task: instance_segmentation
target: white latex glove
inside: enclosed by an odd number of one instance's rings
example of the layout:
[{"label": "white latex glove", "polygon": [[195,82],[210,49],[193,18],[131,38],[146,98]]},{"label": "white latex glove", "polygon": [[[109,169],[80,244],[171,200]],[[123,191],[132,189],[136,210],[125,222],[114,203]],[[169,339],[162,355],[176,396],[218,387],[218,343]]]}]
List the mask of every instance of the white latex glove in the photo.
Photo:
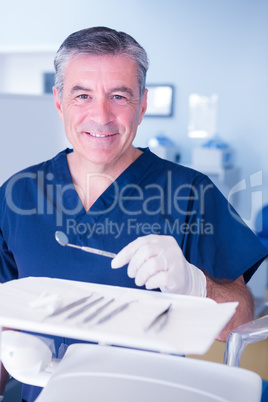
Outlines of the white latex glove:
[{"label": "white latex glove", "polygon": [[187,262],[180,247],[172,236],[160,235],[147,235],[149,236],[140,237],[135,240],[122,249],[111,262],[112,268],[116,269],[128,264],[128,276],[134,278],[137,286],[144,286],[148,289],[160,288],[162,292],[166,292],[179,294],[183,294],[206,297],[206,278],[202,271],[193,265]]}]

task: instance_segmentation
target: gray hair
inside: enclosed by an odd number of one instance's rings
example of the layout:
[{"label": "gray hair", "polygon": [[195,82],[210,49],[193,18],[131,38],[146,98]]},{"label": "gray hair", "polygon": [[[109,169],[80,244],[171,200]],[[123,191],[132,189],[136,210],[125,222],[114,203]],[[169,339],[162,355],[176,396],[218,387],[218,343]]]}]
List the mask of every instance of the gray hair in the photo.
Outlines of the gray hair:
[{"label": "gray hair", "polygon": [[124,55],[134,60],[137,66],[139,89],[141,98],[144,94],[145,88],[146,75],[148,68],[148,59],[145,51],[134,38],[124,32],[120,32],[106,27],[91,27],[93,28],[84,29],[74,33],[67,37],[58,50],[54,62],[55,72],[55,86],[59,93],[60,99],[62,96],[65,71],[68,63],[72,57],[80,55],[108,55]]}]

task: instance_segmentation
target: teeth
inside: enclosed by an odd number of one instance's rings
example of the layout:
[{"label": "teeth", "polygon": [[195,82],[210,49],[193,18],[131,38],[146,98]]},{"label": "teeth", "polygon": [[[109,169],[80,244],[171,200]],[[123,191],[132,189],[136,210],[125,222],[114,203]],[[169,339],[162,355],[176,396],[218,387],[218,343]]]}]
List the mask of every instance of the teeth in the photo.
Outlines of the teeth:
[{"label": "teeth", "polygon": [[91,136],[96,137],[108,137],[111,135],[102,135],[95,133],[89,133]]}]

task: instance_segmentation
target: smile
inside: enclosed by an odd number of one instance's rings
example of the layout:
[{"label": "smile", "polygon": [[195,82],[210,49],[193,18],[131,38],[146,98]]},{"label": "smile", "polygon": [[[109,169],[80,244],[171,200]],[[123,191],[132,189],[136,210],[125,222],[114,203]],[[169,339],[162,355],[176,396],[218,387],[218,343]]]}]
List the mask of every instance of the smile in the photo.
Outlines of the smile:
[{"label": "smile", "polygon": [[105,138],[110,137],[116,134],[100,134],[88,132],[86,133],[94,137],[101,138]]}]

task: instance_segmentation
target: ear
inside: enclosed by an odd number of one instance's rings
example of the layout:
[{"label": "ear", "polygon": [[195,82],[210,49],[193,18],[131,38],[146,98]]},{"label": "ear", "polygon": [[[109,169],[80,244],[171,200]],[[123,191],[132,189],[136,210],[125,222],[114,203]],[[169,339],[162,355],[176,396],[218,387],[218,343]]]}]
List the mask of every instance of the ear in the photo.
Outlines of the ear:
[{"label": "ear", "polygon": [[63,121],[63,115],[62,106],[62,102],[60,98],[59,93],[56,87],[54,86],[53,85],[54,102],[57,110],[58,110],[61,120]]},{"label": "ear", "polygon": [[138,124],[140,124],[147,109],[147,97],[148,89],[145,89],[145,90],[142,100],[141,104],[141,108],[139,122]]}]

